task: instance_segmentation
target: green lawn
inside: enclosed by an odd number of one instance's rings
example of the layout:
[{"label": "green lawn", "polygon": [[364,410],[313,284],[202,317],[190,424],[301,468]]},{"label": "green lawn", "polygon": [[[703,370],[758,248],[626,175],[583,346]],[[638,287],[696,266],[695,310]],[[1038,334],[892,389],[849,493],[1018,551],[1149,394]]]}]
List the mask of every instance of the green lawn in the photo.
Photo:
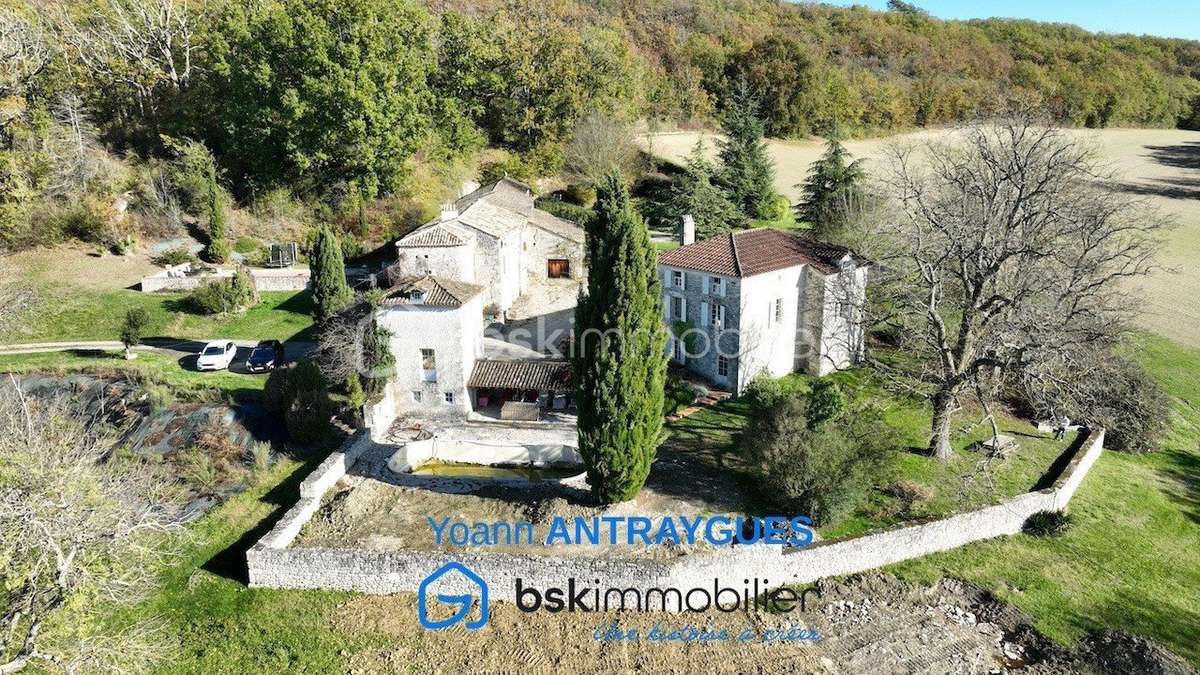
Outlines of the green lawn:
[{"label": "green lawn", "polygon": [[310,292],[263,292],[260,304],[243,313],[225,316],[204,315],[192,311],[181,293],[144,293],[130,290],[98,291],[73,287],[48,289],[30,325],[21,331],[0,336],[0,343],[18,343],[81,340],[118,340],[120,325],[127,309],[141,306],[149,312],[152,320],[144,335],[155,337],[210,339],[222,338],[249,339],[313,340]]},{"label": "green lawn", "polygon": [[[871,397],[883,402],[887,424],[897,431],[902,450],[896,455],[888,482],[904,479],[923,485],[931,491],[930,499],[910,511],[902,508],[898,499],[876,490],[854,513],[838,524],[820,529],[822,536],[829,538],[851,536],[914,519],[928,519],[997,502],[1032,489],[1073,439],[1057,442],[1028,423],[1006,415],[1000,415],[999,430],[1016,438],[1021,448],[1005,459],[989,461],[970,447],[991,436],[990,424],[979,425],[966,434],[956,434],[952,441],[956,456],[948,462],[940,462],[923,454],[928,437],[931,411],[925,402],[892,394],[883,389],[880,378],[865,370],[851,370],[830,376],[839,382],[849,398]],[[747,404],[735,398],[668,425],[673,442],[720,457],[721,465],[743,470],[736,447],[736,434],[746,425]],[[977,422],[983,414],[967,409],[954,416],[955,430]],[[794,374],[786,379],[787,386],[806,391],[812,378]],[[754,477],[746,472],[746,484],[752,484]]]},{"label": "green lawn", "polygon": [[8,355],[0,355],[0,373],[51,373],[86,372],[99,375],[124,374],[139,380],[165,385],[175,394],[206,396],[214,393],[232,400],[245,400],[260,397],[267,375],[234,373],[229,371],[200,372],[184,368],[175,358],[152,352],[139,352],[136,360],[126,361],[121,352],[79,351]]},{"label": "green lawn", "polygon": [[1116,628],[1151,637],[1195,664],[1200,664],[1200,544],[1200,409],[1200,350],[1183,348],[1158,337],[1147,337],[1139,353],[1147,367],[1175,398],[1173,427],[1160,452],[1139,457],[1106,451],[1084,482],[1069,507],[1077,524],[1060,539],[1043,539],[1021,535],[976,544],[893,566],[890,571],[911,580],[930,581],[945,575],[963,578],[987,587],[1003,599],[1031,613],[1038,628],[1056,640],[1070,642],[1089,629]]}]

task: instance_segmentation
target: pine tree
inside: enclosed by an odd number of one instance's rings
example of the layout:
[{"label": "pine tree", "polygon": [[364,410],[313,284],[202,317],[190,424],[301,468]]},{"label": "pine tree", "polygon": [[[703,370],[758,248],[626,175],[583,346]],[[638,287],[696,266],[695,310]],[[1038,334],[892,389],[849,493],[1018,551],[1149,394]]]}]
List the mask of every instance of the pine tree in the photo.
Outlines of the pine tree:
[{"label": "pine tree", "polygon": [[764,126],[758,111],[758,101],[751,93],[745,80],[740,80],[734,87],[727,102],[722,124],[724,138],[719,145],[721,164],[720,181],[729,193],[732,201],[748,219],[768,219],[776,217],[776,204],[778,197],[773,187],[774,167],[768,155],[764,139]]},{"label": "pine tree", "polygon": [[685,215],[693,215],[698,237],[706,238],[718,235],[742,224],[743,219],[739,210],[730,200],[724,190],[713,182],[715,168],[704,154],[704,144],[701,140],[693,149],[686,161],[685,173],[678,182],[671,195],[671,212],[676,220]]},{"label": "pine tree", "polygon": [[352,294],[346,282],[344,265],[341,248],[337,238],[326,225],[318,228],[310,258],[311,284],[314,306],[314,316],[318,322],[322,322],[345,308],[351,302]]},{"label": "pine tree", "polygon": [[209,165],[207,172],[206,180],[209,242],[206,251],[206,256],[209,261],[216,263],[223,263],[227,261],[230,255],[231,246],[227,238],[226,217],[223,197],[217,178],[215,165]]},{"label": "pine tree", "polygon": [[576,308],[574,367],[577,394],[579,446],[594,496],[604,504],[632,499],[643,486],[661,440],[666,364],[666,331],[663,319],[655,256],[645,224],[632,207],[628,192],[619,175],[613,172],[599,186],[594,216],[587,224],[589,283]]},{"label": "pine tree", "polygon": [[862,195],[862,183],[865,177],[861,159],[848,162],[849,154],[839,140],[836,131],[826,139],[826,147],[822,157],[812,164],[807,178],[804,183],[797,185],[802,190],[802,198],[796,209],[797,218],[811,223],[814,235],[823,239],[835,238],[845,228],[852,210]]}]

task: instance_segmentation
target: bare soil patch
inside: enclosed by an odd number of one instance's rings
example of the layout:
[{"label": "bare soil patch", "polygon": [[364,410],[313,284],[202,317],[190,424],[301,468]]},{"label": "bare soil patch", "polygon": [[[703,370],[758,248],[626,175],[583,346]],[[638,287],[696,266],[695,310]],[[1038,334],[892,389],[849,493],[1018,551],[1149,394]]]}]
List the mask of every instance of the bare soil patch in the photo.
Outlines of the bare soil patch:
[{"label": "bare soil patch", "polygon": [[[655,545],[545,546],[538,542],[479,546],[453,546],[446,542],[438,546],[427,518],[457,522],[532,522],[539,537],[546,535],[548,521],[557,516],[568,518],[605,515],[646,516],[657,522],[664,516],[745,513],[745,491],[735,478],[700,461],[693,454],[662,449],[644,489],[634,500],[610,506],[597,506],[582,482],[546,482],[514,484],[479,479],[419,477],[393,474],[385,466],[392,449],[383,445],[361,459],[351,471],[326,497],[324,505],[306,525],[294,545],[381,550],[437,550],[584,557],[624,557],[646,559],[667,559],[691,552],[692,548],[670,544]],[[620,529],[617,541],[624,540],[624,529]]]},{"label": "bare soil patch", "polygon": [[[866,575],[824,585],[805,610],[784,615],[756,612],[680,614],[602,613],[523,613],[509,603],[492,603],[489,625],[474,633],[459,626],[440,632],[423,631],[416,622],[416,598],[410,594],[356,598],[330,614],[332,626],[343,632],[381,634],[394,641],[392,646],[348,655],[350,672],[648,672],[686,673],[709,672],[898,673],[1187,673],[1195,671],[1151,642],[1117,634],[1091,637],[1074,653],[1058,647],[1032,629],[1026,616],[962,581],[944,579],[931,587],[911,586],[884,575]],[[656,625],[667,632],[691,625],[713,632],[724,630],[736,638],[749,628],[755,637],[748,641],[665,642],[644,640]],[[770,631],[783,631],[800,626],[818,631],[818,642],[763,641]],[[624,631],[634,630],[644,639],[609,643],[593,638],[596,627],[614,622]]]}]

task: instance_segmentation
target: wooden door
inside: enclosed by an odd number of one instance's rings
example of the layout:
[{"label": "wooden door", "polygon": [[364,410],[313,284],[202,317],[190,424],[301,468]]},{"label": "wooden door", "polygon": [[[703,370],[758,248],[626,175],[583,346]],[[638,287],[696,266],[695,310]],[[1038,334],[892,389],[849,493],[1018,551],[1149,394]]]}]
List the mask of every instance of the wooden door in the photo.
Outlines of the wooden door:
[{"label": "wooden door", "polygon": [[549,278],[569,278],[570,274],[569,267],[569,260],[565,259],[547,259],[547,273]]}]

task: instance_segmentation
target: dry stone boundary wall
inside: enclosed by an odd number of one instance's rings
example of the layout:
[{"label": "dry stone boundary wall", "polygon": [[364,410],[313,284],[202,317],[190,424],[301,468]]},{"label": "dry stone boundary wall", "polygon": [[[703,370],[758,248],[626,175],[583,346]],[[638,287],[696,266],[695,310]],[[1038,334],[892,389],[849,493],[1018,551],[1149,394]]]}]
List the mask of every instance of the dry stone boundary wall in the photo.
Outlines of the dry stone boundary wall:
[{"label": "dry stone boundary wall", "polygon": [[[323,496],[373,444],[368,431],[362,430],[352,436],[302,483],[300,500],[247,554],[250,584],[257,587],[335,589],[381,594],[416,590],[423,579],[446,562],[459,561],[487,580],[493,599],[512,601],[515,577],[532,586],[564,585],[569,576],[588,583],[597,578],[606,586],[642,589],[712,587],[714,577],[735,584],[751,578],[767,579],[770,585],[807,583],[824,577],[856,573],[978,541],[1019,532],[1030,515],[1042,510],[1063,510],[1103,450],[1104,430],[1082,431],[1072,457],[1050,487],[1020,495],[1005,502],[933,521],[787,551],[774,546],[739,546],[685,556],[669,562],[621,560],[591,560],[504,554],[472,554],[418,551],[382,552],[361,550],[289,547],[303,526],[319,507]],[[470,592],[464,581],[446,578],[445,590]]]}]

